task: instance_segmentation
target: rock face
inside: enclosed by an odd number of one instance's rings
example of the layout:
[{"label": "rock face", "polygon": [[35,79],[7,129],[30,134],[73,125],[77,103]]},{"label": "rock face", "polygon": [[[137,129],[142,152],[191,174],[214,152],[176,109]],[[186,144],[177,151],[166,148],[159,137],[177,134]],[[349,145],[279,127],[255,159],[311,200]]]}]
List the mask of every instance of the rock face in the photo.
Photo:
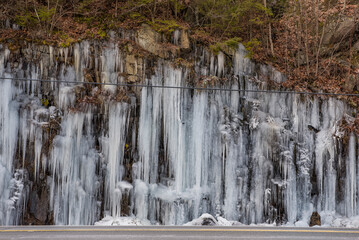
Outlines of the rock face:
[{"label": "rock face", "polygon": [[[289,94],[254,92],[267,88],[271,81],[282,82],[287,78],[271,67],[255,64],[248,59],[242,44],[232,55],[227,53],[212,54],[202,47],[185,43],[181,35],[173,36],[171,44],[185,50],[189,65],[176,65],[177,53],[161,49],[162,36],[145,28],[137,33],[122,34],[122,41],[115,39],[100,43],[86,41],[64,49],[27,44],[11,52],[5,44],[0,47],[0,76],[8,78],[53,79],[55,82],[0,80],[0,193],[0,225],[7,225],[36,223],[75,225],[92,224],[106,215],[114,217],[133,215],[140,219],[148,220],[153,224],[184,224],[206,213],[249,224],[266,222],[293,223],[299,220],[308,222],[312,209],[331,212],[344,216],[359,215],[358,190],[358,139],[354,133],[344,134],[341,123],[343,117],[349,118],[353,111],[345,103],[333,98],[305,97]],[[209,91],[175,88],[157,88],[161,86],[187,87],[196,85],[228,89],[231,91]],[[133,82],[144,84],[149,87],[113,85]],[[111,85],[90,85],[83,82],[100,83]]]},{"label": "rock face", "polygon": [[[143,25],[141,29],[137,32],[137,41],[139,45],[139,46],[153,54],[162,58],[168,58],[172,55],[176,55],[176,52],[177,48],[171,47],[165,44],[164,43],[163,36],[155,31],[149,26],[147,25]],[[183,44],[187,44],[185,40],[182,40]],[[185,37],[188,35],[184,36]]]},{"label": "rock face", "polygon": [[[323,37],[323,49],[321,50],[323,55],[329,56],[337,53],[346,55],[350,47],[355,56],[359,49],[359,40],[358,36],[359,30],[359,25],[358,21],[354,18],[350,18],[346,17],[346,18],[336,20],[328,24],[325,29],[325,33]],[[351,62],[346,64],[352,64]]]},{"label": "rock face", "polygon": [[333,22],[329,24],[323,38],[323,44],[325,45],[338,43],[343,42],[342,44],[346,44],[344,42],[354,33],[359,30],[358,25],[354,18],[346,18],[338,21]]},{"label": "rock face", "polygon": [[349,92],[358,91],[359,89],[359,73],[355,76],[351,76],[346,79],[345,84],[344,86],[346,90],[351,91]]},{"label": "rock face", "polygon": [[321,226],[321,218],[318,212],[313,212],[310,218],[310,221],[309,225],[310,227],[315,226]]}]

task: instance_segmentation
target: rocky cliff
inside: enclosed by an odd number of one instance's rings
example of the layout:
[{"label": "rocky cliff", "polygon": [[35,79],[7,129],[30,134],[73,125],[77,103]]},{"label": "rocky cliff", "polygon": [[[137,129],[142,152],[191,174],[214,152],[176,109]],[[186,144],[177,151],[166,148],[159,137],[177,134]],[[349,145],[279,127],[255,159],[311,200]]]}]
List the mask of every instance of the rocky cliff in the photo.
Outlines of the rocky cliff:
[{"label": "rocky cliff", "polygon": [[[205,213],[218,214],[228,219],[247,223],[283,223],[308,222],[313,211],[351,217],[359,214],[358,195],[359,191],[358,148],[358,136],[347,130],[354,110],[335,98],[251,91],[274,89],[277,83],[285,81],[286,77],[268,65],[256,64],[249,59],[243,45],[214,54],[189,40],[186,31],[176,30],[170,38],[155,32],[145,25],[140,30],[112,33],[108,42],[84,41],[63,49],[23,42],[0,46],[0,77],[5,78],[20,78],[20,80],[0,79],[0,225],[27,224],[66,224],[73,225],[92,224],[106,215],[117,216],[132,216],[162,224],[183,224]],[[151,87],[160,85],[182,87],[190,86],[224,88],[232,91],[180,89]],[[149,87],[139,87],[135,84],[144,84]],[[38,79],[51,80],[39,83]]]}]

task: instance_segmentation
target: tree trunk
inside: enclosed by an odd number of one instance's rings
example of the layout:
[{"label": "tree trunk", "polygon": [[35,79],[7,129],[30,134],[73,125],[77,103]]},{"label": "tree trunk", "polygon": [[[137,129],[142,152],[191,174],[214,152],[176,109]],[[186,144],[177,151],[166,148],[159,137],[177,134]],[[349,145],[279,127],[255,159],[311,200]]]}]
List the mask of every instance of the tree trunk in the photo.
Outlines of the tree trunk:
[{"label": "tree trunk", "polygon": [[[274,49],[272,37],[272,31],[271,24],[269,20],[269,16],[268,15],[266,16],[268,23],[268,39],[270,44],[270,48],[272,56],[276,55],[274,53]],[[264,7],[267,8],[267,0],[263,0]]]}]

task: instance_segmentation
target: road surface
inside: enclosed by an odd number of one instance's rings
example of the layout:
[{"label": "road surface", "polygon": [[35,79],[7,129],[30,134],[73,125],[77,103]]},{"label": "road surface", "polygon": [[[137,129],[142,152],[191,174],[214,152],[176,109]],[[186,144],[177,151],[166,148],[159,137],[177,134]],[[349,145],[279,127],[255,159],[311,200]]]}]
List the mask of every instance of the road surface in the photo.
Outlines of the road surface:
[{"label": "road surface", "polygon": [[29,239],[44,240],[49,239],[53,240],[68,239],[90,240],[95,239],[105,240],[110,239],[118,239],[141,240],[156,239],[163,240],[168,239],[173,240],[196,239],[196,240],[205,239],[213,240],[220,239],[234,239],[249,240],[270,239],[307,240],[311,239],[316,240],[321,239],[330,240],[359,239],[359,229],[323,228],[299,228],[277,227],[185,227],[164,226],[138,227],[132,227],[128,226],[118,227],[92,226],[81,226],[77,227],[61,226],[27,226],[25,227],[0,227],[0,240],[23,239]]}]

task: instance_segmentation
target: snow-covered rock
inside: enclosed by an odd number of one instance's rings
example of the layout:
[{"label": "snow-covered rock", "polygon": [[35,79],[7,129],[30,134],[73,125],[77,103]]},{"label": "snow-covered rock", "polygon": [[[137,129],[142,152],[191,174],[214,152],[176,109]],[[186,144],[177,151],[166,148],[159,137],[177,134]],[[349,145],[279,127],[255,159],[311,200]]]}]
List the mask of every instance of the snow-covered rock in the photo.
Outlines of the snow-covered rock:
[{"label": "snow-covered rock", "polygon": [[201,226],[205,225],[218,226],[226,226],[241,225],[241,223],[234,221],[229,221],[226,219],[220,216],[217,216],[217,219],[213,216],[211,214],[205,213],[200,216],[200,217],[193,220],[183,225],[186,226]]}]

